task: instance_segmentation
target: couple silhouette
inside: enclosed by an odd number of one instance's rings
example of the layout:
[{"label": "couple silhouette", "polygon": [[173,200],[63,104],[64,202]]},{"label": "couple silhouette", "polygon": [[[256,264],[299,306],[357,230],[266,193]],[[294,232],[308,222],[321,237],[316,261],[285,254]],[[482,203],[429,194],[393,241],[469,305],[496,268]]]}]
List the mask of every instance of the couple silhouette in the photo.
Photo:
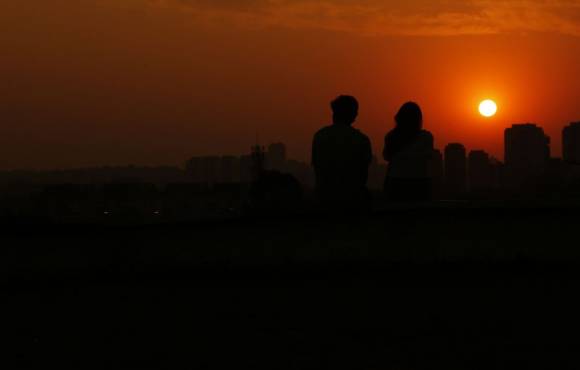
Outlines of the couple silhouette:
[{"label": "couple silhouette", "polygon": [[[330,103],[333,114],[333,124],[320,129],[314,136],[312,148],[312,162],[316,177],[316,192],[319,199],[326,208],[337,209],[366,209],[370,207],[370,194],[367,188],[368,173],[372,158],[372,149],[370,139],[359,130],[352,127],[358,115],[359,103],[353,96],[340,95]],[[433,137],[431,133],[423,129],[423,120],[421,108],[415,102],[408,102],[403,105],[395,116],[395,127],[385,135],[383,157],[389,164],[385,175],[384,190],[388,200],[399,202],[428,201],[431,197],[432,189],[429,167],[433,151]]]}]

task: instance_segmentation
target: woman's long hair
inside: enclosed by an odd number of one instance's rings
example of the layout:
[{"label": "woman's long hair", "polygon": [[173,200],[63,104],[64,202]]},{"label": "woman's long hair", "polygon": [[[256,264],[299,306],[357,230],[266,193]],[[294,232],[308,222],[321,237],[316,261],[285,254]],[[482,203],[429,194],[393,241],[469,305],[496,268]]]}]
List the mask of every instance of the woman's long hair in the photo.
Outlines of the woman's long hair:
[{"label": "woman's long hair", "polygon": [[395,117],[396,126],[395,130],[411,135],[416,135],[421,131],[423,122],[422,112],[418,104],[414,102],[408,102],[402,105]]},{"label": "woman's long hair", "polygon": [[418,104],[414,102],[408,102],[402,105],[395,117],[395,128],[387,135],[387,143],[388,145],[385,149],[385,153],[387,157],[392,158],[397,153],[407,147],[421,132],[423,123],[422,112]]}]

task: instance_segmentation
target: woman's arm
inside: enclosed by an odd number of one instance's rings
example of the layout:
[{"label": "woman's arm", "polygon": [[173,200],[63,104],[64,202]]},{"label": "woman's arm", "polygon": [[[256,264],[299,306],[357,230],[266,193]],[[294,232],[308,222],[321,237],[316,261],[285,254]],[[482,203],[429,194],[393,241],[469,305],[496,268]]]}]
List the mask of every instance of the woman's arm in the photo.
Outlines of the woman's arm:
[{"label": "woman's arm", "polygon": [[432,134],[428,131],[423,131],[422,138],[422,155],[424,155],[427,159],[431,159],[434,149],[434,139]]}]

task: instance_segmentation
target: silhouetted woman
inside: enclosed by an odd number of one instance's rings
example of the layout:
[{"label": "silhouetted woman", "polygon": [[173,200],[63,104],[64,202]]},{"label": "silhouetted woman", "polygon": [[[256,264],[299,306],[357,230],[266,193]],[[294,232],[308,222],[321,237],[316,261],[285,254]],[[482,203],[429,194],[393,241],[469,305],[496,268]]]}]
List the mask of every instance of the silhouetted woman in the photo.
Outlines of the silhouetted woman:
[{"label": "silhouetted woman", "polygon": [[388,168],[384,187],[388,199],[395,201],[427,201],[431,199],[432,191],[432,184],[430,176],[430,163],[433,151],[433,137],[431,133],[422,129],[423,121],[421,109],[415,102],[407,102],[400,109],[395,118],[395,128],[386,135],[383,156],[388,163]]}]

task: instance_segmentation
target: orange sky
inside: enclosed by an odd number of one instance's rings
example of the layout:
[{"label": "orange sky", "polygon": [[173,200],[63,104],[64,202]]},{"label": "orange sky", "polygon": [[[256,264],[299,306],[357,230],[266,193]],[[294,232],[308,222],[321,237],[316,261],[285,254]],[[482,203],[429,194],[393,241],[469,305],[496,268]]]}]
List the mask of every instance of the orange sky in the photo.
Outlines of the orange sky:
[{"label": "orange sky", "polygon": [[[399,105],[408,100],[418,101],[424,109],[426,127],[434,132],[438,148],[451,141],[460,141],[470,149],[485,149],[501,157],[503,128],[515,122],[532,121],[542,125],[552,138],[554,154],[560,155],[560,131],[566,123],[580,120],[578,92],[580,87],[580,2],[576,1],[474,1],[440,1],[412,0],[401,4],[393,1],[291,0],[57,0],[37,2],[6,0],[0,6],[0,73],[2,77],[0,155],[0,169],[74,167],[125,164],[149,165],[180,164],[191,155],[246,152],[258,133],[262,142],[285,141],[293,158],[307,159],[312,134],[330,120],[328,101],[341,92],[359,97],[361,112],[357,126],[371,137],[374,151],[380,153],[383,135],[392,127],[392,117]],[[476,114],[479,100],[494,97],[501,110],[493,119],[483,119]]]}]

